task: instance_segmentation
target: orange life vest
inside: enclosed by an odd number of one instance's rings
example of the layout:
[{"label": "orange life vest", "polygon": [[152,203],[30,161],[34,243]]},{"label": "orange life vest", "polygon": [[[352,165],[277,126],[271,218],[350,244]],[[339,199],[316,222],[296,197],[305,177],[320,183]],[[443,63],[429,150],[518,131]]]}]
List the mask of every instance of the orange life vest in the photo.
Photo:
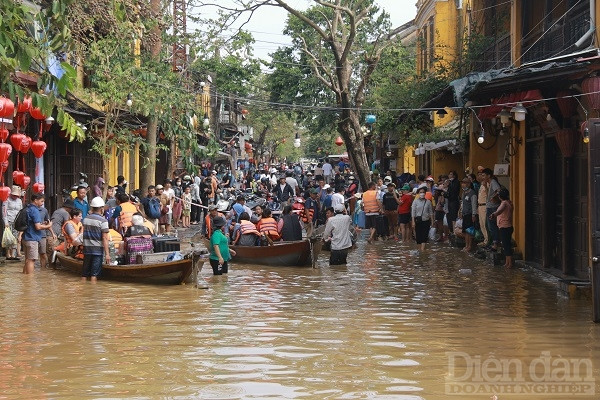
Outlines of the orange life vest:
[{"label": "orange life vest", "polygon": [[311,207],[312,208],[308,208],[305,206],[303,211],[301,214],[301,218],[304,223],[308,223],[313,221],[314,211],[315,210]]},{"label": "orange life vest", "polygon": [[122,209],[119,216],[119,228],[124,232],[128,227],[132,226],[132,215],[138,211],[135,205],[129,201],[121,204],[120,205]]},{"label": "orange life vest", "polygon": [[82,245],[77,245],[78,249],[75,251],[69,251],[75,246],[73,240],[67,232],[66,228],[68,224],[73,226],[74,230],[78,234],[82,232],[83,226],[81,222],[76,224],[71,220],[67,220],[63,225],[61,229],[63,236],[65,240],[64,247],[64,253],[68,255],[72,255],[78,258],[82,258],[83,254],[82,253]]},{"label": "orange life vest", "polygon": [[[205,218],[205,224],[206,228],[207,238],[210,238],[212,234],[212,219],[210,215],[211,214],[207,214]],[[219,216],[223,217],[223,215],[222,213],[218,213],[217,216]]]},{"label": "orange life vest", "polygon": [[278,240],[280,237],[275,219],[270,217],[271,218],[262,218],[259,223],[259,227],[260,233],[264,233],[274,240]]},{"label": "orange life vest", "polygon": [[246,220],[242,220],[241,222],[240,220],[240,229],[239,231],[241,235],[247,234],[251,234],[260,235],[260,232],[257,230],[255,225],[251,222]]},{"label": "orange life vest", "polygon": [[363,207],[365,213],[375,213],[380,211],[380,207],[377,201],[377,190],[368,190],[363,193]]}]

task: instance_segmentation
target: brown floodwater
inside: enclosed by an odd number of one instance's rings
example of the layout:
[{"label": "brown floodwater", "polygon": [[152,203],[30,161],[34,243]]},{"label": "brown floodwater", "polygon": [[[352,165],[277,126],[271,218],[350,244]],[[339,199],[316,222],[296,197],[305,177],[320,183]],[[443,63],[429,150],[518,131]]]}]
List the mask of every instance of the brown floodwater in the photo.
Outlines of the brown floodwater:
[{"label": "brown floodwater", "polygon": [[[359,245],[350,255],[348,266],[328,267],[327,254],[320,255],[320,268],[275,268],[232,264],[229,276],[213,277],[207,264],[201,273],[210,288],[201,290],[192,286],[154,286],[100,281],[97,285],[79,282],[79,278],[62,271],[39,270],[32,276],[22,276],[20,264],[0,265],[0,399],[169,398],[176,399],[490,399],[494,393],[501,399],[599,399],[600,374],[600,326],[590,322],[591,308],[589,300],[569,300],[558,292],[555,280],[533,270],[508,271],[491,266],[451,248],[438,246],[422,255],[394,242]],[[551,395],[548,390],[565,390],[567,380],[570,392]],[[589,396],[572,395],[587,385]],[[520,391],[518,395],[507,395],[505,390]]]}]

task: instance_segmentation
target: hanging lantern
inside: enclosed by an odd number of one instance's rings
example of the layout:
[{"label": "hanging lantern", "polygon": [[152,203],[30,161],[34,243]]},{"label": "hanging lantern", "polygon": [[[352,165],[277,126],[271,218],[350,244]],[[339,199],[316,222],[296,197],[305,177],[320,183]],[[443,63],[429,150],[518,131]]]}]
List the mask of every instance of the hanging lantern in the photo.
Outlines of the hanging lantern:
[{"label": "hanging lantern", "polygon": [[11,190],[10,187],[6,186],[2,186],[1,188],[0,186],[0,200],[3,202],[5,202],[8,198],[10,194]]},{"label": "hanging lantern", "polygon": [[37,140],[38,141],[33,141],[31,144],[31,149],[35,157],[38,158],[42,157],[47,147],[47,146],[46,142]]},{"label": "hanging lantern", "polygon": [[20,185],[18,186],[23,186],[23,182],[24,172],[16,170],[17,171],[13,171],[12,177],[13,175],[13,184]]},{"label": "hanging lantern", "polygon": [[1,142],[5,142],[9,135],[9,131],[5,128],[4,127],[0,128],[0,140]]},{"label": "hanging lantern", "polygon": [[572,97],[575,93],[574,91],[569,89],[570,90],[564,90],[558,91],[556,95],[557,97],[557,103],[560,110],[561,114],[564,118],[569,118],[575,115],[577,111],[577,101]]},{"label": "hanging lantern", "polygon": [[12,146],[6,143],[0,143],[0,162],[3,163],[8,161],[8,158],[12,152]]},{"label": "hanging lantern", "polygon": [[32,108],[30,111],[30,113],[31,117],[37,120],[45,120],[47,117],[42,113],[40,108]]},{"label": "hanging lantern", "polygon": [[571,157],[575,152],[576,147],[578,139],[578,132],[574,129],[567,128],[560,130],[556,133],[555,138],[563,156],[564,157]]},{"label": "hanging lantern", "polygon": [[29,112],[31,109],[32,105],[32,101],[31,97],[27,96],[25,96],[23,100],[23,101],[18,100],[17,111],[18,113],[22,113]]},{"label": "hanging lantern", "polygon": [[42,183],[36,182],[35,184],[34,182],[33,189],[34,193],[44,193],[45,187],[46,186]]},{"label": "hanging lantern", "polygon": [[589,102],[591,108],[595,110],[600,110],[600,77],[596,76],[592,76],[582,81],[582,88],[584,93],[590,93],[585,96]]},{"label": "hanging lantern", "polygon": [[21,145],[25,136],[25,135],[20,133],[16,133],[10,136],[10,141],[15,151],[20,151]]},{"label": "hanging lantern", "polygon": [[338,136],[336,140],[335,139],[335,144],[338,146],[342,146],[344,143],[343,138],[342,140],[341,136]]},{"label": "hanging lantern", "polygon": [[3,175],[8,169],[9,162],[7,161],[3,161],[5,162],[0,162],[0,175]]},{"label": "hanging lantern", "polygon": [[4,98],[4,97],[0,99],[0,118],[13,118],[14,114],[14,103],[8,98]]},{"label": "hanging lantern", "polygon": [[31,178],[29,176],[25,175],[24,175],[22,179],[22,185],[21,185],[23,190],[25,190],[29,185],[31,181]]},{"label": "hanging lantern", "polygon": [[24,139],[22,141],[21,146],[19,150],[22,154],[26,154],[29,150],[31,146],[32,142],[32,141],[31,137],[27,136],[24,135]]}]

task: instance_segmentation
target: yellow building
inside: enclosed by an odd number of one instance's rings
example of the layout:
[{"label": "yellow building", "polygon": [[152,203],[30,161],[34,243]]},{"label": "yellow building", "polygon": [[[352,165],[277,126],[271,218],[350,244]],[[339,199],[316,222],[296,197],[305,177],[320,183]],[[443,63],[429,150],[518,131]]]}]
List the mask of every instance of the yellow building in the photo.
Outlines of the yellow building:
[{"label": "yellow building", "polygon": [[[513,237],[526,263],[563,277],[589,278],[593,250],[590,230],[596,230],[591,212],[597,205],[589,174],[596,161],[588,155],[595,138],[595,125],[590,122],[589,145],[582,140],[582,134],[588,135],[581,126],[592,114],[591,99],[600,80],[595,77],[600,66],[599,37],[594,25],[600,16],[600,1],[520,0],[509,2],[497,0],[462,1],[460,13],[471,48],[462,57],[471,61],[460,78],[430,102],[432,107],[449,107],[468,116],[466,136],[469,145],[464,164],[473,170],[479,165],[495,169],[500,182],[509,188],[514,206],[513,222],[515,230]],[[448,1],[446,5],[461,3]]]}]

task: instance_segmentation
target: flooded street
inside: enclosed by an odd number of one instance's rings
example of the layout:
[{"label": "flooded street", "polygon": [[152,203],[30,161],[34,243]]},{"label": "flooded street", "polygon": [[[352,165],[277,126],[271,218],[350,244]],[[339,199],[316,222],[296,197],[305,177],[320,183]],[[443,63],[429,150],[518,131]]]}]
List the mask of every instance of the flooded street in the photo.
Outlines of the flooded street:
[{"label": "flooded street", "polygon": [[[531,270],[504,271],[448,247],[437,246],[422,256],[395,242],[370,244],[360,241],[358,249],[350,254],[348,267],[328,267],[326,253],[321,255],[319,269],[246,266],[233,264],[229,276],[213,277],[207,264],[201,272],[210,289],[197,289],[191,286],[154,286],[107,282],[82,284],[77,277],[61,271],[37,271],[32,277],[20,275],[21,265],[7,264],[0,268],[0,399],[128,398],[219,399],[303,398],[308,399],[490,399],[488,392],[464,396],[469,387],[461,384],[479,382],[474,368],[465,368],[465,360],[496,361],[512,360],[511,371],[517,374],[516,363],[522,363],[525,376],[531,365],[540,373],[540,356],[580,361],[592,371],[580,370],[578,376],[600,380],[600,326],[591,323],[591,303],[587,300],[569,300],[558,292],[554,280]],[[499,399],[597,399],[600,395],[597,382],[592,383],[593,396],[552,395],[534,392],[518,395],[497,394]],[[498,374],[483,374],[483,383],[498,382]]]}]

